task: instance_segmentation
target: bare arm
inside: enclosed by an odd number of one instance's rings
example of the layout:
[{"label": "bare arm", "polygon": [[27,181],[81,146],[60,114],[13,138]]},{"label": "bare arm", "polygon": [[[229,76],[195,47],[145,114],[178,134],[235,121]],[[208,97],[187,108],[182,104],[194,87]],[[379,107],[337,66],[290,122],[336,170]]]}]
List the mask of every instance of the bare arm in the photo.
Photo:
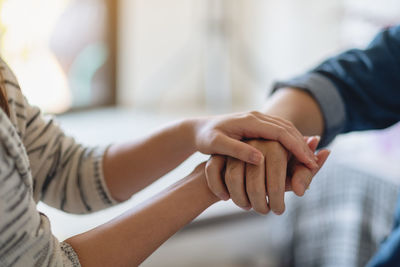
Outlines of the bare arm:
[{"label": "bare arm", "polygon": [[[205,179],[204,164],[202,164],[191,174],[183,180],[141,206],[133,209],[108,223],[83,234],[78,235],[66,240],[74,249],[77,253],[82,266],[106,266],[110,265],[127,266],[137,265],[142,262],[165,241],[181,228],[192,220],[208,207],[219,199],[209,190]],[[129,196],[133,189],[139,190],[148,184],[149,180],[153,180],[174,167],[195,151],[194,146],[188,145],[194,143],[190,138],[192,129],[183,123],[173,125],[151,136],[133,143],[110,147],[104,160],[104,173],[111,192]],[[133,179],[129,179],[130,172],[138,175]],[[248,122],[247,118],[243,118],[242,122]],[[148,166],[153,163],[155,167]]]},{"label": "bare arm", "polygon": [[299,159],[303,163],[311,168],[317,168],[313,153],[304,141],[302,135],[296,130],[287,128],[287,125],[259,112],[248,112],[210,117],[198,118],[177,122],[161,129],[152,134],[134,142],[111,146],[104,157],[103,164],[104,174],[107,185],[113,197],[120,201],[128,199],[131,195],[145,187],[169,171],[173,169],[194,152],[199,151],[205,154],[214,154],[227,155],[251,164],[262,164],[263,156],[259,150],[243,142],[243,138],[260,138],[278,141]]},{"label": "bare arm", "polygon": [[205,181],[204,164],[200,164],[192,173],[182,180],[140,206],[136,207],[113,220],[88,232],[69,238],[66,242],[70,244],[78,255],[80,262],[83,267],[90,266],[137,266],[142,262],[164,242],[185,225],[191,221],[207,208],[219,200],[209,190]]},{"label": "bare arm", "polygon": [[163,175],[173,169],[193,153],[195,152],[195,148],[191,143],[190,137],[192,134],[188,125],[182,122],[178,122],[170,125],[150,135],[128,143],[118,144],[111,146],[105,154],[103,162],[103,167],[104,175],[108,188],[115,199],[122,201],[127,199],[134,193],[139,191],[156,180]]}]

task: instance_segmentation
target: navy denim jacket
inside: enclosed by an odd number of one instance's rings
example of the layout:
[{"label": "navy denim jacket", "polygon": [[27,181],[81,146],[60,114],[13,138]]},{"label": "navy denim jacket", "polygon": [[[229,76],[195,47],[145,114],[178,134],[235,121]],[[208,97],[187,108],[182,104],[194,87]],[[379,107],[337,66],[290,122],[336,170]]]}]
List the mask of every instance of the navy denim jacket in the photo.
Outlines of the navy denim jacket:
[{"label": "navy denim jacket", "polygon": [[[293,87],[302,89],[310,93],[317,101],[321,109],[325,123],[324,133],[321,142],[321,146],[327,145],[337,134],[353,131],[387,128],[400,120],[400,25],[385,30],[378,34],[365,50],[353,49],[325,61],[314,69],[303,75],[288,81],[277,83],[274,90],[284,87]],[[385,240],[372,260],[368,263],[367,267],[400,266],[400,197],[396,213],[395,226],[390,236]]]},{"label": "navy denim jacket", "polygon": [[294,87],[306,90],[316,99],[320,106],[325,120],[325,126],[322,145],[326,145],[338,134],[352,131],[387,128],[400,120],[400,25],[385,30],[378,34],[365,50],[353,49],[327,60],[306,74],[285,82],[275,84],[275,90],[282,87]]}]

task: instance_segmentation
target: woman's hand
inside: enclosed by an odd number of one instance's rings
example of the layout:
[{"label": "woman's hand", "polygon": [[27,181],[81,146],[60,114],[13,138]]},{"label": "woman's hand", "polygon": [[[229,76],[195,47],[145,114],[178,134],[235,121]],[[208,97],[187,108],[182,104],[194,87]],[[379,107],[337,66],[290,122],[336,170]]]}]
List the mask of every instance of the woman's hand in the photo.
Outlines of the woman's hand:
[{"label": "woman's hand", "polygon": [[248,163],[258,165],[264,162],[264,156],[262,152],[259,148],[243,142],[245,139],[262,139],[278,141],[286,150],[292,154],[302,163],[313,170],[318,168],[316,161],[317,159],[310,148],[307,145],[299,131],[295,128],[291,122],[280,118],[263,114],[259,112],[254,111],[250,112],[242,113],[190,120],[191,128],[193,131],[193,143],[196,149],[205,154],[213,154],[226,155]]},{"label": "woman's hand", "polygon": [[[256,165],[246,163],[231,157],[217,156],[212,156],[206,166],[207,182],[212,192],[221,199],[227,200],[231,197],[235,204],[247,210],[252,208],[256,211],[262,214],[266,214],[271,210],[277,214],[281,214],[285,210],[284,197],[285,191],[293,190],[298,196],[302,196],[311,182],[313,177],[323,165],[329,155],[329,150],[322,150],[317,153],[317,159],[318,168],[311,170],[302,164],[287,150],[280,143],[275,141],[259,140],[253,140],[246,142],[263,153],[265,160],[264,164]],[[320,138],[310,137],[307,141],[309,148],[314,152],[318,144]]]},{"label": "woman's hand", "polygon": [[250,112],[221,116],[184,120],[169,124],[150,134],[136,140],[110,146],[103,159],[103,166],[106,183],[114,199],[121,201],[128,199],[135,193],[141,190],[180,164],[196,151],[208,154],[228,155],[252,164],[260,164],[263,160],[263,155],[260,150],[244,142],[247,139],[259,138],[279,141],[284,147],[309,168],[317,168],[312,151],[308,147],[302,137],[290,122],[275,117],[264,115],[258,112]]},{"label": "woman's hand", "polygon": [[195,168],[191,174],[156,195],[145,202],[127,211],[114,219],[87,232],[72,237],[64,241],[72,246],[74,250],[78,255],[81,266],[138,266],[160,246],[169,238],[210,206],[219,200],[208,188],[205,176],[205,162]]}]

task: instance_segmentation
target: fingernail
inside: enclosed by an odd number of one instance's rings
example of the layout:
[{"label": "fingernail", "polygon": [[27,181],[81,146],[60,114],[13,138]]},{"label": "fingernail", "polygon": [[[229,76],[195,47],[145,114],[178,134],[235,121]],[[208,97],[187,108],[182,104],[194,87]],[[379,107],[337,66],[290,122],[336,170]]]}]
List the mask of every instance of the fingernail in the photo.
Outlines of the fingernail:
[{"label": "fingernail", "polygon": [[219,198],[225,201],[229,200],[229,196],[225,193],[220,193],[219,196]]},{"label": "fingernail", "polygon": [[261,163],[261,162],[263,158],[263,156],[259,153],[256,152],[252,153],[250,157],[250,161],[254,163],[254,164],[258,164]]},{"label": "fingernail", "polygon": [[317,139],[318,143],[319,143],[321,139],[321,136],[317,135],[315,136],[313,136]]},{"label": "fingernail", "polygon": [[251,209],[251,206],[250,206],[241,207],[245,210],[248,211]]}]

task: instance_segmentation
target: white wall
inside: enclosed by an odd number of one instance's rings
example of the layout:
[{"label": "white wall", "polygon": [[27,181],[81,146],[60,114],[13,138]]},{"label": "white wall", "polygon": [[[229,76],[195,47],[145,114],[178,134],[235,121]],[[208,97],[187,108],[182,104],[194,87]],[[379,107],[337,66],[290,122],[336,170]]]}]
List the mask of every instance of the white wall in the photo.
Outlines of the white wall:
[{"label": "white wall", "polygon": [[[355,0],[333,0],[329,1],[309,0],[138,0],[121,0],[120,15],[120,39],[119,100],[122,104],[148,108],[162,111],[173,109],[178,110],[190,108],[201,109],[207,108],[212,112],[228,111],[234,109],[256,108],[262,103],[273,80],[289,77],[302,73],[326,57],[355,44],[359,45],[364,44],[374,32],[366,28],[369,35],[363,38],[358,38],[359,42],[350,42],[350,36],[361,36],[363,29],[355,26],[368,11],[374,10],[374,5],[382,6],[382,2]],[[386,13],[377,7],[379,18],[388,16],[391,8],[399,5],[393,0],[384,0],[388,8]],[[361,11],[361,19],[353,14]]]},{"label": "white wall", "polygon": [[120,66],[119,73],[120,103],[127,105],[148,106],[157,106],[168,100],[168,96],[177,99],[182,91],[186,97],[193,98],[198,97],[189,97],[196,93],[199,78],[198,71],[198,52],[195,35],[199,32],[199,25],[195,7],[195,1],[181,0],[158,1],[154,0],[122,0],[120,8]]}]

